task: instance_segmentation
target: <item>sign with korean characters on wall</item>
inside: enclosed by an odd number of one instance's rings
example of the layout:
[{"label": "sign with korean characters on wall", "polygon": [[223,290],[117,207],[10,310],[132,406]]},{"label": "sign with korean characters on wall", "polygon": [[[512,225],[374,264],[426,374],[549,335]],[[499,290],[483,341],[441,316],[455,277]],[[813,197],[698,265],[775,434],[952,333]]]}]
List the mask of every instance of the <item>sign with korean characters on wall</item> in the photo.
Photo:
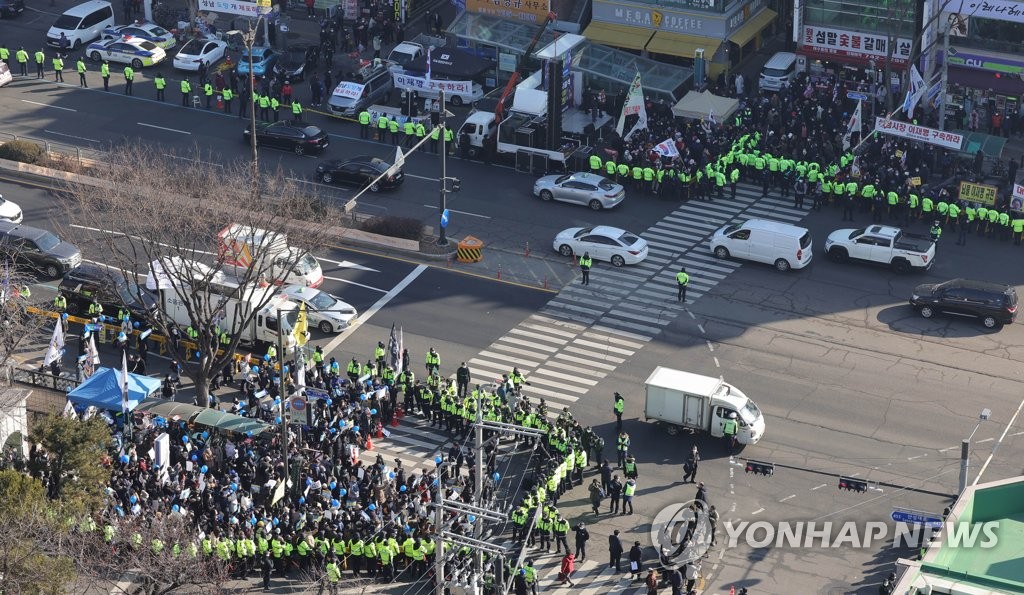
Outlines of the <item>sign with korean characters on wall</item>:
[{"label": "sign with korean characters on wall", "polygon": [[995,186],[965,182],[961,182],[959,190],[959,198],[964,201],[982,204],[991,206],[995,204],[999,189]]},{"label": "sign with korean characters on wall", "polygon": [[[889,36],[882,34],[878,34],[858,32],[807,25],[803,27],[801,45],[817,52],[862,59],[885,59],[889,54]],[[912,46],[912,40],[905,38],[897,38],[892,49],[892,59],[894,63],[906,63],[909,59]]]},{"label": "sign with korean characters on wall", "polygon": [[963,135],[895,120],[876,117],[875,131],[880,133],[887,134],[940,146],[952,150],[959,150],[963,143]]},{"label": "sign with korean characters on wall", "polygon": [[542,23],[550,11],[550,0],[466,0],[465,5],[468,12],[493,16],[505,19],[523,21],[533,23]]}]

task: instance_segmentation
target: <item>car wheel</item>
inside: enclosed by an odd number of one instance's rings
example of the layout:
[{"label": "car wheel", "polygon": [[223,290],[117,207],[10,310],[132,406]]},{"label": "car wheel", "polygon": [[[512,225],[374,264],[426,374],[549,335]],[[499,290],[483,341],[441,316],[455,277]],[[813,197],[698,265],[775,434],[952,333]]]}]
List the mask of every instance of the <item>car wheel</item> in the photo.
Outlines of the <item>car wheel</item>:
[{"label": "car wheel", "polygon": [[332,183],[333,179],[332,173],[326,172],[324,173],[323,173],[321,178],[322,182],[328,184]]},{"label": "car wheel", "polygon": [[722,246],[715,247],[714,254],[718,259],[724,259],[728,258],[730,253],[726,247]]},{"label": "car wheel", "polygon": [[680,432],[680,427],[674,424],[666,424],[665,426],[667,434],[670,436],[677,436]]},{"label": "car wheel", "polygon": [[791,265],[786,259],[780,258],[775,261],[774,265],[777,270],[781,272],[787,272],[791,269]]},{"label": "car wheel", "polygon": [[934,317],[934,312],[932,308],[928,306],[922,306],[919,311],[922,317],[928,319]]},{"label": "car wheel", "polygon": [[71,48],[73,52],[74,51],[78,51],[81,46],[81,41],[76,39]]},{"label": "car wheel", "polygon": [[542,190],[539,195],[540,199],[547,202],[553,200],[553,193],[548,190]]},{"label": "car wheel", "polygon": [[896,259],[892,261],[891,266],[894,271],[898,273],[905,273],[910,270],[910,266],[909,262],[904,259]]},{"label": "car wheel", "polygon": [[132,68],[135,69],[140,69],[144,66],[143,65],[142,61],[138,59],[134,59],[131,64]]},{"label": "car wheel", "polygon": [[468,150],[467,153],[470,158],[474,158],[474,159],[478,157],[480,153],[480,149],[477,147],[471,145]]},{"label": "car wheel", "polygon": [[328,334],[333,332],[333,327],[330,322],[326,321],[321,321],[318,326],[319,330],[324,333]]},{"label": "car wheel", "polygon": [[93,51],[90,55],[90,59],[95,62],[100,62],[101,60],[101,56],[99,52]]},{"label": "car wheel", "polygon": [[982,323],[985,328],[991,329],[998,328],[999,324],[997,320],[993,316],[989,315],[982,318]]},{"label": "car wheel", "polygon": [[592,199],[588,205],[592,211],[598,211],[602,210],[603,206],[600,201],[596,199]]},{"label": "car wheel", "polygon": [[301,144],[297,144],[294,148],[294,153],[299,156],[301,156],[305,154],[305,150],[303,146]]},{"label": "car wheel", "polygon": [[48,277],[52,279],[58,279],[62,277],[60,270],[56,264],[47,264],[44,268],[44,274]]},{"label": "car wheel", "polygon": [[379,191],[380,187],[379,183],[374,183],[369,186],[369,191],[375,193]]},{"label": "car wheel", "polygon": [[843,248],[832,248],[828,253],[829,258],[834,262],[839,263],[844,263],[848,261],[848,252]]},{"label": "car wheel", "polygon": [[625,265],[625,261],[623,257],[619,255],[613,255],[611,258],[611,264],[616,267],[621,267]]},{"label": "car wheel", "polygon": [[572,257],[574,254],[573,249],[568,244],[564,244],[559,247],[558,251],[561,255],[567,257]]}]

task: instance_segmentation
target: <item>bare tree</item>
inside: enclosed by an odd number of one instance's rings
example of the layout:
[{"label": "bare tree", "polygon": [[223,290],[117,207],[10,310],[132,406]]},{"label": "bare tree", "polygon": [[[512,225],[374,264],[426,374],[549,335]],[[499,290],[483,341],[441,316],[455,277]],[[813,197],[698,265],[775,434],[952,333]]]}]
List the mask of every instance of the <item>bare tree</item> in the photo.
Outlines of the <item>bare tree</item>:
[{"label": "bare tree", "polygon": [[[162,314],[152,313],[146,322],[166,338],[175,324],[194,337],[195,350],[168,341],[170,351],[181,363],[194,362],[184,372],[194,381],[199,404],[208,404],[210,379],[229,363],[239,344],[262,346],[276,327],[288,333],[295,314],[286,303],[279,322],[273,304],[279,304],[272,288],[294,278],[295,271],[311,266],[310,251],[326,243],[333,218],[324,203],[301,189],[280,171],[254,180],[250,166],[244,162],[222,167],[198,150],[184,159],[168,159],[160,149],[136,144],[111,153],[107,188],[100,190],[88,185],[71,185],[70,220],[83,228],[98,230],[95,243],[85,245],[100,253],[91,255],[116,267],[134,284],[136,275],[148,272],[150,288],[158,285]],[[232,225],[234,244],[217,236]],[[231,342],[223,344],[217,331],[226,332]]]},{"label": "bare tree", "polygon": [[52,330],[55,320],[30,314],[27,309],[33,305],[46,306],[34,302],[32,296],[22,295],[21,290],[35,282],[31,275],[15,266],[18,254],[6,252],[0,262],[0,384],[9,385],[11,380],[11,369],[13,365],[13,356],[26,349],[31,342],[42,337],[41,333],[46,329]]}]

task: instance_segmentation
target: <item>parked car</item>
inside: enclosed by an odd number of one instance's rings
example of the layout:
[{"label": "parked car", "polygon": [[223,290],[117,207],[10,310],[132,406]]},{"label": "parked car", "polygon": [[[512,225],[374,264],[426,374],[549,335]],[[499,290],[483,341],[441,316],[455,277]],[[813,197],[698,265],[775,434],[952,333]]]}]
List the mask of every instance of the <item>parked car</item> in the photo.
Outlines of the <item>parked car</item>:
[{"label": "parked car", "polygon": [[0,0],[0,19],[12,18],[24,12],[25,8],[25,4],[24,0]]},{"label": "parked car", "polygon": [[718,258],[722,259],[731,257],[774,265],[776,269],[782,272],[803,268],[811,262],[813,254],[812,241],[809,230],[791,224],[759,219],[751,219],[744,222],[729,224],[715,231],[710,242],[711,252]]},{"label": "parked car", "polygon": [[317,180],[327,184],[345,184],[368,188],[372,193],[384,189],[394,189],[401,185],[404,180],[404,173],[401,168],[381,178],[385,174],[391,169],[392,165],[378,158],[369,156],[359,156],[344,160],[334,160],[319,164],[316,169],[316,176]]},{"label": "parked car", "polygon": [[617,267],[641,263],[649,253],[647,241],[623,229],[607,226],[597,226],[591,228],[575,227],[567,229],[556,235],[552,247],[562,255],[567,257],[589,253],[592,259],[599,261],[606,261]]},{"label": "parked car", "polygon": [[[256,136],[257,144],[270,147],[275,147],[290,150],[299,155],[322,152],[326,149],[329,143],[327,134],[318,127],[310,125],[294,124],[289,120],[274,122],[264,122],[256,124]],[[246,128],[243,134],[243,138],[246,143],[251,142],[251,126]]]},{"label": "parked car", "polygon": [[[253,47],[251,51],[252,57],[252,71],[255,76],[262,77],[273,71],[273,69],[281,54],[279,54],[269,47]],[[248,54],[243,52],[237,61],[236,72],[240,75],[248,75],[250,66]]]},{"label": "parked car", "polygon": [[319,48],[307,45],[290,45],[282,54],[274,66],[273,71],[282,78],[288,80],[292,83],[300,82],[304,80],[307,64],[312,68],[314,62],[319,56]]},{"label": "parked car", "polygon": [[936,284],[923,284],[916,287],[909,302],[924,318],[932,318],[935,314],[940,313],[980,319],[985,328],[994,328],[1015,322],[1018,300],[1015,288],[1007,285],[959,278]]},{"label": "parked car", "polygon": [[0,220],[9,221],[15,223],[20,223],[23,221],[24,215],[23,211],[20,206],[12,201],[7,200],[0,194]]},{"label": "parked car", "polygon": [[545,201],[556,200],[571,203],[585,205],[596,211],[614,207],[620,204],[625,198],[625,191],[623,186],[599,175],[587,172],[581,172],[572,174],[544,176],[536,181],[533,188],[533,194]]},{"label": "parked car", "polygon": [[0,251],[7,259],[12,259],[18,264],[40,272],[52,279],[57,279],[80,264],[82,260],[81,252],[77,246],[61,240],[58,236],[46,230],[7,221],[0,221]]},{"label": "parked car", "polygon": [[0,88],[8,84],[13,81],[13,75],[10,70],[6,63],[0,61]]},{"label": "parked car", "polygon": [[151,42],[134,38],[120,38],[103,40],[90,44],[85,52],[92,61],[99,62],[103,60],[120,63],[129,64],[136,69],[140,69],[145,66],[153,66],[163,61],[167,55],[164,50]]},{"label": "parked car", "polygon": [[227,48],[227,43],[217,40],[195,38],[185,43],[178,51],[174,58],[173,63],[174,68],[187,71],[196,71],[200,70],[200,64],[205,63],[208,67],[223,59]]},{"label": "parked car", "polygon": [[340,332],[346,329],[357,316],[357,312],[354,307],[332,295],[320,290],[300,285],[289,285],[282,289],[281,294],[296,302],[306,304],[310,326],[316,326],[322,333],[329,333]]},{"label": "parked car", "polygon": [[129,37],[148,41],[165,50],[172,48],[176,45],[176,38],[167,30],[154,23],[142,21],[138,21],[129,25],[120,25],[104,29],[101,33],[101,39],[119,39],[125,37]]},{"label": "parked car", "polygon": [[67,300],[67,309],[70,314],[86,313],[91,303],[96,300],[102,305],[105,315],[116,316],[120,307],[127,307],[132,313],[133,320],[142,321],[146,320],[150,313],[157,308],[157,301],[154,294],[117,270],[86,263],[78,266],[66,274],[57,287]]},{"label": "parked car", "polygon": [[863,229],[842,229],[832,232],[826,239],[824,247],[827,256],[834,262],[843,263],[852,260],[888,265],[896,272],[922,271],[930,268],[934,263],[935,243],[926,237],[905,233],[899,228],[881,225],[873,225]]}]

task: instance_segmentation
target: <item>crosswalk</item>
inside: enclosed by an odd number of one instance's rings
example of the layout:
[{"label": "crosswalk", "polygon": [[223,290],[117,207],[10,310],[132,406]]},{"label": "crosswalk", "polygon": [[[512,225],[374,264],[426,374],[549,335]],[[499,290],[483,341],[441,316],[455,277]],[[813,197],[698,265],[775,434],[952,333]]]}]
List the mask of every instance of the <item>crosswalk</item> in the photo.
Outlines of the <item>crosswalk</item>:
[{"label": "crosswalk", "polygon": [[[550,417],[555,418],[564,406],[573,410],[590,391],[651,341],[686,310],[677,301],[676,272],[684,265],[690,275],[687,299],[691,303],[703,297],[741,266],[742,262],[716,259],[707,248],[709,236],[725,224],[755,218],[797,224],[808,212],[792,208],[791,203],[774,197],[761,198],[761,188],[740,184],[736,199],[686,202],[640,235],[650,244],[647,260],[633,267],[601,267],[592,271],[590,285],[572,284],[562,289],[553,299],[468,361],[475,383],[496,380],[516,366],[530,384],[523,391],[531,397],[545,399]],[[451,443],[442,432],[414,416],[407,416],[381,446],[389,463],[397,456],[408,469],[434,468],[433,455]],[[629,572],[617,574],[597,562],[586,560],[578,568],[574,581],[579,584],[575,591],[590,595],[611,591],[616,593],[645,592],[640,582],[629,584]],[[559,559],[553,555],[539,558],[538,575],[545,574],[539,565],[551,568],[550,578],[541,579],[538,590],[556,587]],[[588,398],[611,411],[612,394]],[[372,462],[375,452],[362,452],[363,459]]]}]

